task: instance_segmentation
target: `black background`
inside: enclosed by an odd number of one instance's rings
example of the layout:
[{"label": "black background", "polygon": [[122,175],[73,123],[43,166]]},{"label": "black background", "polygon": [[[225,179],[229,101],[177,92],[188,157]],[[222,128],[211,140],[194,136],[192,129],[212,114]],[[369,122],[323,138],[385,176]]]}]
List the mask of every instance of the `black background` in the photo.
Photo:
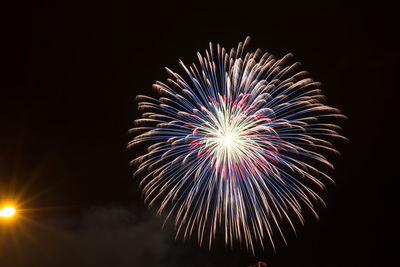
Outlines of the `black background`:
[{"label": "black background", "polygon": [[[397,224],[395,219],[398,209],[394,183],[398,162],[398,87],[399,34],[395,8],[381,4],[376,6],[345,2],[320,6],[300,3],[277,6],[266,3],[219,4],[191,3],[176,5],[149,2],[125,8],[83,8],[79,6],[60,8],[24,8],[2,11],[1,37],[0,122],[0,194],[7,195],[13,183],[17,192],[27,188],[24,198],[35,196],[24,208],[38,208],[27,215],[43,226],[41,231],[30,229],[36,246],[24,233],[16,231],[20,245],[7,243],[4,231],[0,237],[3,251],[0,258],[6,266],[61,266],[68,256],[71,265],[124,266],[247,266],[259,260],[267,261],[268,266],[393,266]],[[315,80],[322,82],[329,105],[339,108],[350,118],[342,123],[343,133],[350,141],[337,143],[342,156],[330,158],[337,167],[333,175],[337,185],[328,185],[328,193],[323,193],[329,207],[319,209],[320,221],[307,217],[305,227],[299,227],[298,236],[288,233],[288,246],[278,241],[276,254],[269,248],[254,255],[238,249],[231,250],[218,243],[210,252],[205,248],[199,248],[191,241],[174,240],[170,230],[160,231],[161,224],[148,215],[129,164],[133,152],[126,151],[126,145],[131,137],[127,132],[139,114],[134,99],[137,94],[150,94],[152,82],[166,79],[165,66],[178,71],[178,58],[189,64],[195,60],[195,52],[207,50],[209,41],[222,44],[228,50],[249,35],[253,38],[249,50],[259,48],[280,57],[291,51]],[[96,253],[96,237],[90,238],[79,254],[68,250],[63,239],[52,240],[41,237],[48,235],[47,227],[62,229],[67,235],[80,230],[84,216],[92,218],[90,224],[97,225],[96,216],[86,215],[94,207],[112,213],[117,209],[127,211],[123,216],[134,213],[134,223],[149,222],[166,240],[161,258],[154,262],[158,255],[150,245],[132,258],[124,256],[134,253],[144,240],[128,234],[121,245],[115,240],[108,242]],[[96,257],[102,257],[102,250],[115,250],[115,262],[97,262]],[[55,257],[48,258],[52,247],[60,248]],[[32,252],[37,245],[45,249],[41,253]],[[105,225],[99,233],[99,240],[109,226]],[[136,229],[137,233],[149,231],[146,227]]]}]

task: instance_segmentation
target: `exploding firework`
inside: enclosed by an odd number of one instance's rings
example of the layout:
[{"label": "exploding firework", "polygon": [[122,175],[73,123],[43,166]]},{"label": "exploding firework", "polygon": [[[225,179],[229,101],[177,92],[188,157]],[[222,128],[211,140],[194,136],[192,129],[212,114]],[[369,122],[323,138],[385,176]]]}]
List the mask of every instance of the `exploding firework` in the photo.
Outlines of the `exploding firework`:
[{"label": "exploding firework", "polygon": [[317,216],[314,206],[316,202],[323,202],[316,192],[316,187],[324,188],[323,180],[332,181],[322,166],[333,167],[322,154],[326,151],[338,153],[331,144],[331,138],[344,138],[339,133],[340,127],[330,121],[344,117],[339,110],[326,105],[318,83],[309,78],[307,71],[298,71],[299,62],[289,63],[292,57],[291,53],[278,60],[268,53],[262,53],[259,49],[252,53],[243,54],[249,38],[228,53],[219,44],[215,47],[211,44],[204,57],[197,52],[199,64],[185,65],[179,62],[185,73],[186,79],[167,68],[170,78],[167,84],[157,81],[153,86],[160,97],[137,96],[139,110],[143,117],[135,121],[135,127],[130,132],[137,134],[128,145],[145,144],[148,151],[132,161],[137,166],[136,175],[142,174],[141,185],[146,202],[150,205],[157,204],[159,213],[166,211],[166,218],[175,217],[176,235],[182,234],[185,238],[196,233],[199,243],[207,242],[210,247],[218,231],[222,233],[226,244],[232,245],[237,240],[245,244],[246,248],[253,251],[256,244],[263,246],[267,239],[274,247],[273,232],[277,231],[285,241],[281,225],[285,220],[294,229],[293,218],[304,221],[302,209],[306,207]]}]

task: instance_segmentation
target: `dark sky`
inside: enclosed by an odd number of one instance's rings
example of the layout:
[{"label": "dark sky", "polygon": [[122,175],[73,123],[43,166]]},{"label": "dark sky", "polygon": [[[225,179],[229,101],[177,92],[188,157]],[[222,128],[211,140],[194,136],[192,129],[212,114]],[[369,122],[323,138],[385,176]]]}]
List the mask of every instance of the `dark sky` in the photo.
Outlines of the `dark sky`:
[{"label": "dark sky", "polygon": [[[23,216],[31,218],[18,228],[0,224],[0,266],[247,266],[262,259],[272,266],[394,266],[394,247],[397,231],[395,216],[397,210],[394,182],[397,170],[398,126],[397,84],[399,53],[397,16],[393,8],[379,3],[379,7],[360,4],[291,5],[281,6],[251,3],[211,5],[204,3],[178,5],[166,4],[161,5],[149,1],[142,6],[101,9],[76,6],[60,8],[3,9],[1,15],[0,144],[0,196],[25,190],[23,200],[31,199],[23,208],[35,209]],[[161,230],[162,222],[144,205],[129,162],[133,155],[125,147],[131,137],[127,132],[139,114],[134,99],[137,94],[149,94],[153,82],[167,79],[164,66],[178,70],[178,58],[189,64],[195,60],[195,52],[207,49],[209,40],[229,49],[248,35],[253,38],[248,50],[259,48],[280,57],[291,51],[313,79],[321,82],[329,104],[342,110],[350,119],[340,123],[349,142],[336,142],[342,156],[331,158],[337,169],[332,173],[337,185],[328,185],[328,192],[323,194],[329,207],[317,209],[321,216],[319,222],[309,216],[304,227],[299,227],[298,236],[288,233],[288,246],[278,242],[276,254],[267,247],[266,252],[257,251],[256,255],[237,249],[231,250],[217,244],[210,252],[191,241],[173,240],[173,231],[169,228]]]}]

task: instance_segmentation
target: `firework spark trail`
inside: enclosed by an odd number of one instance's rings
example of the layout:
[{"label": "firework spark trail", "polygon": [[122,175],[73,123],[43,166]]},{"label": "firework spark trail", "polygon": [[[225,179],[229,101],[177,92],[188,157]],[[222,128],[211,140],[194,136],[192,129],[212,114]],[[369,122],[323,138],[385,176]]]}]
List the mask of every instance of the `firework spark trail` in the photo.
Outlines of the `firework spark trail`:
[{"label": "firework spark trail", "polygon": [[330,137],[346,139],[339,134],[340,127],[328,121],[333,118],[344,118],[339,110],[322,104],[324,99],[318,83],[309,78],[306,71],[297,71],[300,63],[289,64],[291,53],[278,60],[271,55],[260,50],[244,54],[244,49],[250,40],[246,38],[245,42],[232,49],[229,54],[219,44],[215,48],[211,43],[205,57],[197,53],[199,65],[186,66],[183,62],[179,62],[186,75],[186,79],[167,68],[169,74],[168,85],[158,81],[152,86],[161,95],[158,99],[140,95],[136,97],[143,117],[135,121],[136,125],[130,132],[137,134],[128,146],[133,146],[142,143],[149,144],[147,152],[131,161],[138,166],[135,174],[145,175],[140,184],[148,205],[159,204],[159,213],[167,209],[167,218],[174,216],[178,235],[183,234],[184,238],[196,234],[201,246],[206,237],[210,248],[218,228],[223,229],[226,244],[233,245],[234,239],[244,243],[246,248],[253,251],[256,244],[264,245],[264,240],[268,238],[274,248],[273,229],[277,230],[285,241],[280,222],[287,221],[294,228],[291,217],[296,217],[303,223],[302,207],[308,207],[317,217],[313,202],[324,202],[309,185],[314,184],[323,189],[323,179],[333,181],[318,166],[322,164],[334,168],[321,153],[325,151],[338,152],[329,141]]}]

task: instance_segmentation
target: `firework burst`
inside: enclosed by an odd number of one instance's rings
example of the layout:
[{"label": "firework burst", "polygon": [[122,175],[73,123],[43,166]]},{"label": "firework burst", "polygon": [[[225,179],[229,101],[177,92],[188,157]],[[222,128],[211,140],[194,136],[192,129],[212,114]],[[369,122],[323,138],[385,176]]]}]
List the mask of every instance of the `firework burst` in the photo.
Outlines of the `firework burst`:
[{"label": "firework burst", "polygon": [[266,239],[274,246],[273,234],[276,230],[285,241],[280,224],[284,221],[288,222],[294,230],[293,217],[304,223],[302,208],[306,207],[317,216],[314,206],[316,202],[323,202],[314,189],[315,185],[324,189],[323,180],[333,181],[322,169],[321,164],[334,168],[323,155],[324,151],[338,152],[333,148],[330,138],[343,138],[338,132],[341,128],[329,121],[344,117],[339,110],[323,104],[324,97],[318,83],[309,78],[307,72],[298,70],[299,62],[288,64],[293,55],[289,54],[278,60],[268,53],[262,53],[259,49],[252,53],[243,54],[249,38],[228,53],[219,44],[215,47],[211,44],[204,57],[197,52],[199,64],[185,65],[179,62],[185,73],[186,78],[168,69],[169,76],[168,83],[156,82],[153,86],[161,97],[155,98],[141,95],[137,96],[139,110],[143,117],[135,121],[136,127],[130,130],[137,135],[128,145],[133,146],[142,143],[148,146],[147,152],[131,161],[138,166],[135,175],[142,174],[141,184],[146,203],[159,205],[159,213],[167,210],[167,218],[174,217],[177,233],[187,237],[196,234],[200,244],[207,242],[210,247],[218,230],[223,232],[226,244],[232,245],[237,239],[253,252],[256,244],[264,245]]}]

